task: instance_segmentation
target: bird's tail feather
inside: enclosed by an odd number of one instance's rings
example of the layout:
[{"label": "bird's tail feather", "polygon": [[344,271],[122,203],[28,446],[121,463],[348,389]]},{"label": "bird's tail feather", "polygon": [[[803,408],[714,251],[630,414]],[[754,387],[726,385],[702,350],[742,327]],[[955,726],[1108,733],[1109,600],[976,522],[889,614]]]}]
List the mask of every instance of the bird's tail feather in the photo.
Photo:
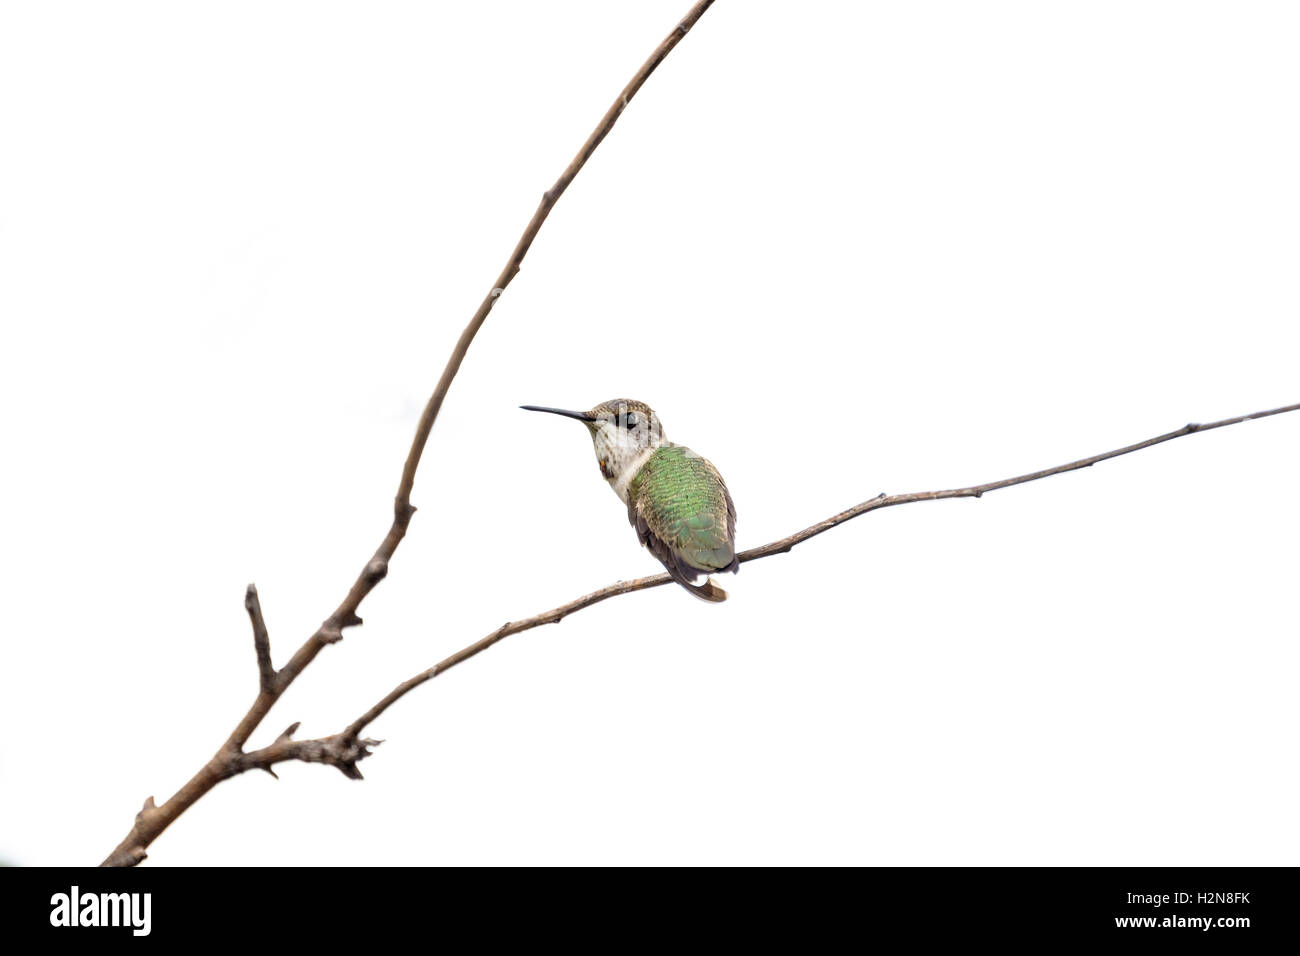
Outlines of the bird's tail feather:
[{"label": "bird's tail feather", "polygon": [[728,595],[726,591],[715,584],[711,578],[705,577],[703,584],[693,584],[674,569],[669,569],[671,576],[689,592],[702,600],[713,603],[719,603],[727,600]]}]

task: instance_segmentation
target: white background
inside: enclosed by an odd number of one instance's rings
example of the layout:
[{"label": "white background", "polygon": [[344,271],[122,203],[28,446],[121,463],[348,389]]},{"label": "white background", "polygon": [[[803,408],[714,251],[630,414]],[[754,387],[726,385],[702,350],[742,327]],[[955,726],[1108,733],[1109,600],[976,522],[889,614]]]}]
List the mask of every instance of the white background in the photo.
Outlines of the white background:
[{"label": "white background", "polygon": [[[559,206],[470,353],[436,426],[413,496],[421,511],[358,629],[321,655],[251,741],[262,746],[295,719],[310,737],[337,731],[399,681],[495,628],[616,580],[653,572],[576,423],[519,412],[521,402],[578,407],[625,395],[654,404],[670,437],[708,456],[729,480],[744,548],[782,536],[868,497],[1002,479],[1181,427],[1299,401],[1300,15],[1292,3],[783,3],[719,1],[653,77]],[[242,591],[257,581],[280,664],[336,605],[383,535],[414,422],[455,341],[541,197],[637,66],[685,12],[687,1],[497,3],[5,3],[0,17],[0,315],[3,319],[3,649],[0,678],[0,857],[19,864],[96,863],[118,843],[147,794],[162,802],[210,757],[254,697],[257,676]],[[712,607],[669,587],[620,598],[507,641],[409,696],[369,730],[385,741],[355,784],[328,767],[296,764],[222,783],[150,848],[150,864],[1296,864],[1300,413],[1188,437],[1095,468],[974,499],[879,511],[722,581],[732,600]]]}]

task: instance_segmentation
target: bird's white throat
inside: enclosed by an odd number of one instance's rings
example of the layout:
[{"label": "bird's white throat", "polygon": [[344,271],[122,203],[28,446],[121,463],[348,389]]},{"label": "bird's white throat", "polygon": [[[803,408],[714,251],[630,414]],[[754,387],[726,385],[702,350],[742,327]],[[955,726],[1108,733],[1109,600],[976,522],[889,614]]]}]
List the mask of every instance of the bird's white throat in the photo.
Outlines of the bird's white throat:
[{"label": "bird's white throat", "polygon": [[611,423],[604,422],[592,431],[593,445],[603,476],[620,499],[626,503],[628,488],[632,480],[660,445],[665,444],[661,434],[651,435],[648,430],[631,430],[621,429]]}]

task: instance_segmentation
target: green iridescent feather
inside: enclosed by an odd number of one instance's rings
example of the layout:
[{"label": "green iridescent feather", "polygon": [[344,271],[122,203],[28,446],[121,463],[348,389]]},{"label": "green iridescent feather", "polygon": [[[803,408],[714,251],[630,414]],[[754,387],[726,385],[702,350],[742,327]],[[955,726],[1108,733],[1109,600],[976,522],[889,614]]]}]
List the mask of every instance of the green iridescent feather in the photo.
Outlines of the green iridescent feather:
[{"label": "green iridescent feather", "polygon": [[719,473],[709,462],[682,445],[664,444],[653,453],[628,486],[628,515],[643,542],[672,572],[674,568],[688,580],[694,581],[699,575],[717,571],[735,571],[738,566],[734,550],[735,508]]}]

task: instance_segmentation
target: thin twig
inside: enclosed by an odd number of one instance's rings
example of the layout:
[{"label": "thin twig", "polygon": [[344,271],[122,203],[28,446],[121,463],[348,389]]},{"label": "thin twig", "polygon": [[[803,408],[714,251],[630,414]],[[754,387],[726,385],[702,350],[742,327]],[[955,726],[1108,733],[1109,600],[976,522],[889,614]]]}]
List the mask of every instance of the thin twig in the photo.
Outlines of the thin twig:
[{"label": "thin twig", "polygon": [[[740,553],[737,560],[744,563],[789,552],[797,545],[854,518],[878,509],[916,502],[969,497],[978,498],[989,492],[1089,467],[1102,461],[1128,454],[1193,433],[1211,430],[1251,420],[1300,410],[1300,403],[1205,424],[1192,424],[1141,442],[1054,467],[1019,476],[956,489],[877,496],[784,538]],[[400,684],[339,734],[316,741],[299,741],[298,746],[330,744],[337,748],[357,739],[360,733],[394,703],[412,690],[509,636],[547,624],[558,623],[566,616],[610,598],[667,584],[673,581],[667,573],[615,583],[530,618],[506,623],[486,636]],[[248,755],[250,760],[277,762],[297,757],[290,748],[273,748]],[[369,754],[361,753],[358,760]]]},{"label": "thin twig", "polygon": [[[346,597],[276,675],[273,685],[268,688],[264,672],[260,693],[216,755],[162,807],[154,807],[151,797],[125,838],[101,865],[108,866],[135,865],[145,858],[145,849],[180,815],[221,780],[250,768],[243,746],[281,696],[324,647],[341,640],[343,630],[363,623],[357,612],[368,594],[387,576],[390,561],[405,536],[415,509],[410,500],[416,475],[427,441],[444,399],[478,331],[503,292],[512,281],[551,210],[617,122],[625,108],[655,70],[708,9],[714,0],[699,0],[659,44],[614,101],[555,184],[546,191],[502,271],[462,333],[422,413],[403,470],[394,503],[394,516],[390,529],[349,590]],[[344,769],[346,753],[318,749],[312,752],[329,759],[321,759]],[[257,645],[261,670],[261,645]]]},{"label": "thin twig", "polygon": [[278,678],[271,659],[269,636],[262,612],[258,593],[255,584],[250,583],[246,589],[245,606],[250,618],[254,634],[255,651],[259,670],[260,682],[260,693],[271,694],[275,692]]},{"label": "thin twig", "polygon": [[1300,410],[1300,403],[1205,424],[1188,424],[1177,430],[1134,444],[1055,467],[1018,476],[964,488],[929,492],[921,492],[890,496],[882,495],[853,507],[786,538],[742,553],[739,557],[741,563],[788,551],[796,545],[862,514],[881,508],[921,501],[971,497],[979,498],[985,493],[1088,467],[1105,460],[1128,454],[1190,434],[1219,428],[1251,420]]}]

